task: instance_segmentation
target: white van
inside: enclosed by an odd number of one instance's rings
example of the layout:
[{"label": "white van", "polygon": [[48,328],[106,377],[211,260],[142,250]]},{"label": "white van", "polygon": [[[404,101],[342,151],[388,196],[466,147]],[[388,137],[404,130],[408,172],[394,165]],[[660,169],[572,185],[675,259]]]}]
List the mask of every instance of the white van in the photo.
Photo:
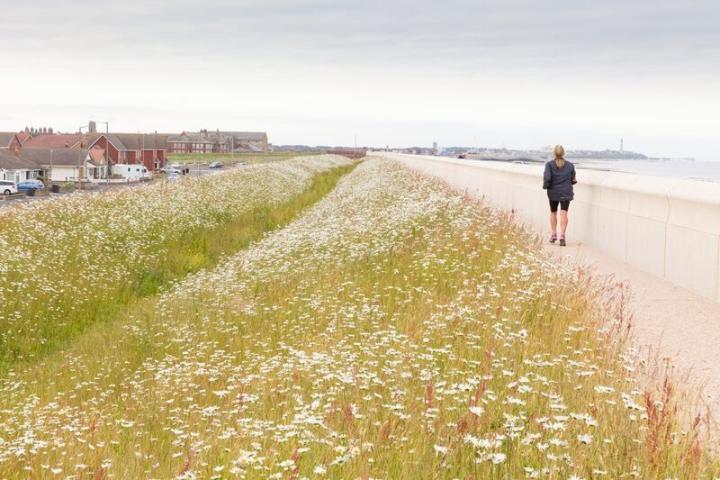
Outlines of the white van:
[{"label": "white van", "polygon": [[128,180],[140,180],[152,178],[152,175],[143,164],[117,164],[112,166],[112,175],[119,175]]},{"label": "white van", "polygon": [[17,193],[17,187],[15,182],[11,181],[4,180],[0,180],[0,193],[1,193],[6,196]]}]

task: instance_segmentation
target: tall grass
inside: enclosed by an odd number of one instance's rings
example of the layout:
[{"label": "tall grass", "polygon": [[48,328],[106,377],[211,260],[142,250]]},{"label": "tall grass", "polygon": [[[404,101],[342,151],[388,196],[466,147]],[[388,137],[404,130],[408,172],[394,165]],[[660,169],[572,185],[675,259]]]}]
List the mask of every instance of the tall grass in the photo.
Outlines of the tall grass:
[{"label": "tall grass", "polygon": [[313,179],[316,174],[350,162],[339,157],[298,158],[273,165],[255,166],[201,178],[190,178],[173,185],[157,185],[89,196],[75,196],[3,210],[0,216],[0,373],[16,361],[29,359],[52,350],[83,331],[92,323],[115,315],[135,298],[157,293],[161,287],[191,272],[211,265],[224,253],[232,253],[297,212],[297,208],[326,190],[347,168]]},{"label": "tall grass", "polygon": [[10,478],[53,478],[72,475],[90,478],[390,478],[506,479],[713,478],[720,475],[718,462],[705,454],[698,425],[682,426],[677,413],[683,408],[668,382],[657,391],[646,391],[638,381],[636,358],[627,351],[623,292],[546,258],[532,238],[505,217],[393,164],[370,159],[341,180],[335,190],[294,221],[207,270],[191,274],[171,290],[137,305],[120,321],[94,327],[61,353],[14,370],[0,389],[0,476]]},{"label": "tall grass", "polygon": [[253,241],[260,239],[263,235],[288,223],[301,212],[321,199],[335,186],[339,179],[355,168],[355,164],[333,167],[314,175],[308,187],[300,193],[279,204],[269,202],[256,204],[251,210],[229,218],[212,228],[195,229],[162,247],[166,253],[155,265],[143,269],[132,286],[134,296],[147,296],[156,294],[169,284],[201,269],[212,267],[224,257],[245,248]]}]

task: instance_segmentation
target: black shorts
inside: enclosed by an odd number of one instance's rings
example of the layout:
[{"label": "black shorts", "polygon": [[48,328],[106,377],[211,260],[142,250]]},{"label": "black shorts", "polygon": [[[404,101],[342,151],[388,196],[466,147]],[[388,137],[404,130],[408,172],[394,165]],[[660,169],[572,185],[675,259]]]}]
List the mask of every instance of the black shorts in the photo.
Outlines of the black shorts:
[{"label": "black shorts", "polygon": [[549,199],[550,208],[551,212],[557,212],[558,210],[558,204],[562,210],[567,212],[569,210],[570,200],[556,201]]}]

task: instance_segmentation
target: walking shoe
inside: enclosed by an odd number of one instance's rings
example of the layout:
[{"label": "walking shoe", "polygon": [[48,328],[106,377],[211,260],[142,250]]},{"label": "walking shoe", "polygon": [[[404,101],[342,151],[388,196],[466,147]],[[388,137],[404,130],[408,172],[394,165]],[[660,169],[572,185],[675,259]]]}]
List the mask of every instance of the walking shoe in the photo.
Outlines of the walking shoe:
[{"label": "walking shoe", "polygon": [[550,239],[550,243],[555,243],[557,240],[557,235],[555,234],[553,234]]},{"label": "walking shoe", "polygon": [[564,237],[561,237],[559,243],[559,245],[564,247],[565,245],[566,247],[566,241]]}]

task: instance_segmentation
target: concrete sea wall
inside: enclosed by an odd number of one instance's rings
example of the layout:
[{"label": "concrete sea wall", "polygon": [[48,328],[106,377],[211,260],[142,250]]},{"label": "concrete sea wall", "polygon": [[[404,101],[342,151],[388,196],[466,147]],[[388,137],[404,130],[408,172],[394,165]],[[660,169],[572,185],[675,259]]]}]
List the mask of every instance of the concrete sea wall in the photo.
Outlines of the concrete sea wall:
[{"label": "concrete sea wall", "polygon": [[[568,239],[582,242],[640,269],[663,278],[676,285],[720,302],[720,184],[692,180],[577,169],[578,183],[575,187],[575,200],[571,205]],[[548,219],[549,209],[546,194],[542,189],[543,166],[486,162],[438,157],[382,154],[400,161],[414,169],[437,177],[472,196],[482,198],[495,207],[514,211],[518,218],[539,232],[549,232]]]}]

